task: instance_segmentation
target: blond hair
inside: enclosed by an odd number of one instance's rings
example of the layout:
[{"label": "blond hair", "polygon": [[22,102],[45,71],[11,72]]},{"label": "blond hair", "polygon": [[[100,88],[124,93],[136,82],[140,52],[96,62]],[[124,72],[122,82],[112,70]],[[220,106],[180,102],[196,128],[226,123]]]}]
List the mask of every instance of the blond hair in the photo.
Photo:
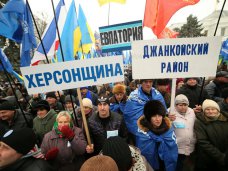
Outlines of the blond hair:
[{"label": "blond hair", "polygon": [[68,117],[69,118],[69,122],[71,122],[72,119],[68,111],[62,111],[57,115],[56,120],[58,123],[58,119],[63,116]]}]

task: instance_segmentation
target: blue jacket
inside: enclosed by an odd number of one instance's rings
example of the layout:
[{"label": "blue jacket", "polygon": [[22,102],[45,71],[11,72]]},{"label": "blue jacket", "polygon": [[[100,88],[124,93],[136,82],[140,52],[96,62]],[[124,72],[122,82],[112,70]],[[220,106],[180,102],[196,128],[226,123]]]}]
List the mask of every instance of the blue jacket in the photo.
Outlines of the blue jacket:
[{"label": "blue jacket", "polygon": [[176,142],[176,138],[173,127],[172,127],[171,123],[168,118],[165,118],[165,122],[166,122],[169,128],[166,132],[159,135],[155,134],[147,128],[143,126],[140,124],[140,120],[144,119],[144,115],[139,119],[138,124],[138,129],[136,133],[136,146],[141,150],[141,154],[145,157],[152,167],[155,170],[159,169],[159,158],[163,161],[165,165],[166,171],[174,171],[176,170],[176,166],[178,155],[178,148]]},{"label": "blue jacket", "polygon": [[151,100],[158,100],[162,102],[166,109],[166,105],[163,97],[160,93],[159,91],[152,87],[151,92],[152,90],[151,97],[148,97],[142,90],[141,86],[136,90],[132,91],[126,103],[126,105],[124,111],[124,119],[127,127],[130,132],[134,134],[136,132],[137,128],[137,121],[143,114],[143,110],[145,103]]}]

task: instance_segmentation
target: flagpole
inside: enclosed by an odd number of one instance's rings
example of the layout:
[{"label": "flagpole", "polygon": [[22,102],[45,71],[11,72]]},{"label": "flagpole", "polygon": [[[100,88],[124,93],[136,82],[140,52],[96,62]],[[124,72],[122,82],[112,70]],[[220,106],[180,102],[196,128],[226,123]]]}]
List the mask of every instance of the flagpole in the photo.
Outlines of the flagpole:
[{"label": "flagpole", "polygon": [[110,3],[109,1],[108,12],[108,25],[109,27],[109,23],[110,11]]},{"label": "flagpole", "polygon": [[13,93],[16,99],[16,103],[17,103],[22,113],[24,119],[26,123],[29,128],[32,128],[32,125],[30,125],[26,117],[25,118],[25,114],[20,104],[17,96],[15,91],[14,90],[9,77],[8,76],[6,69],[3,64],[1,60],[0,59],[0,64],[1,64],[5,74],[8,80]]},{"label": "flagpole", "polygon": [[[224,9],[225,3],[226,5],[226,0],[224,0],[223,5],[220,12],[218,20],[216,26],[214,34],[215,37],[217,32],[217,31],[221,17],[222,13]],[[203,77],[202,85],[201,88],[200,95],[198,101],[198,103],[199,105],[202,97],[203,89],[205,82],[205,77]]]},{"label": "flagpole", "polygon": [[[50,63],[47,56],[46,50],[45,50],[43,42],[40,34],[39,31],[38,27],[33,14],[29,4],[28,1],[29,0],[26,0],[26,2],[28,6],[30,12],[35,25],[35,27],[37,31],[40,42],[45,55],[46,60],[48,64]],[[65,107],[62,101],[60,101],[62,105],[63,109],[65,109]],[[60,98],[60,94],[58,90],[57,92]]]}]

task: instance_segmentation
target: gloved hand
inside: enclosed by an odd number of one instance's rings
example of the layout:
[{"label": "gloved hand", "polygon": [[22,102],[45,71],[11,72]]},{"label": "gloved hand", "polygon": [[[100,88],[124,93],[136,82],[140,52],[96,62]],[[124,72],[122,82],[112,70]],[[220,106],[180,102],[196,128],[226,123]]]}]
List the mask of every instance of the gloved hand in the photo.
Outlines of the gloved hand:
[{"label": "gloved hand", "polygon": [[60,131],[62,132],[63,136],[67,138],[69,141],[70,139],[70,141],[74,138],[75,134],[71,128],[67,125],[66,125],[62,126],[62,127]]},{"label": "gloved hand", "polygon": [[59,149],[56,147],[55,147],[51,149],[46,153],[45,158],[47,160],[51,160],[57,157],[58,153],[59,153]]}]

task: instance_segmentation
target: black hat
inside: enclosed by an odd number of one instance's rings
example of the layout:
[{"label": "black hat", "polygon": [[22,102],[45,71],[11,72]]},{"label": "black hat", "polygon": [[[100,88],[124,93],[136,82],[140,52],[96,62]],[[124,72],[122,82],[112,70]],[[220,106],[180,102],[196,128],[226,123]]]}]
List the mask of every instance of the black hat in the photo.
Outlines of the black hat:
[{"label": "black hat", "polygon": [[193,79],[197,81],[199,84],[200,80],[198,77],[188,77],[190,78],[185,78],[184,80],[185,84],[189,79]]},{"label": "black hat", "polygon": [[226,89],[225,87],[222,91],[222,96],[224,99],[228,98],[228,86]]},{"label": "black hat", "polygon": [[42,100],[40,101],[36,104],[35,105],[35,109],[43,108],[47,110],[48,112],[50,109],[50,107],[47,101],[46,100]]},{"label": "black hat", "polygon": [[55,92],[48,92],[46,95],[46,99],[49,97],[57,99],[56,94],[55,96]]},{"label": "black hat", "polygon": [[140,84],[141,84],[145,81],[149,81],[149,80],[153,81],[153,79],[140,79]]},{"label": "black hat", "polygon": [[[69,96],[68,94],[65,98],[65,104],[67,102],[71,102],[70,94]],[[74,96],[71,96],[72,98],[73,103],[76,103],[76,100]]]},{"label": "black hat", "polygon": [[28,153],[35,145],[36,141],[36,137],[35,134],[32,129],[28,128],[20,128],[22,129],[10,130],[4,134],[4,135],[1,139],[2,143],[3,142],[12,148],[19,153],[24,155]]},{"label": "black hat", "polygon": [[102,154],[108,156],[109,156],[113,159],[114,159],[120,171],[123,171],[128,170],[131,168],[132,164],[132,158],[130,149],[128,145],[121,137],[115,136],[116,137],[111,137],[106,140],[103,146],[102,150]]},{"label": "black hat", "polygon": [[12,102],[5,99],[1,99],[0,102],[0,110],[13,110],[17,109],[17,106],[13,103]]},{"label": "black hat", "polygon": [[149,120],[150,122],[151,117],[154,115],[162,115],[164,117],[166,114],[166,110],[162,103],[160,101],[156,100],[152,100],[150,101],[149,101],[145,104],[144,109],[144,115],[148,122]]},{"label": "black hat", "polygon": [[109,97],[108,96],[104,94],[105,95],[100,95],[98,99],[98,101],[99,103],[104,102],[108,104],[110,104],[109,99]]},{"label": "black hat", "polygon": [[157,85],[168,85],[169,83],[169,79],[158,79],[157,81]]},{"label": "black hat", "polygon": [[216,73],[216,77],[224,77],[228,78],[228,72],[226,71],[220,71]]}]

